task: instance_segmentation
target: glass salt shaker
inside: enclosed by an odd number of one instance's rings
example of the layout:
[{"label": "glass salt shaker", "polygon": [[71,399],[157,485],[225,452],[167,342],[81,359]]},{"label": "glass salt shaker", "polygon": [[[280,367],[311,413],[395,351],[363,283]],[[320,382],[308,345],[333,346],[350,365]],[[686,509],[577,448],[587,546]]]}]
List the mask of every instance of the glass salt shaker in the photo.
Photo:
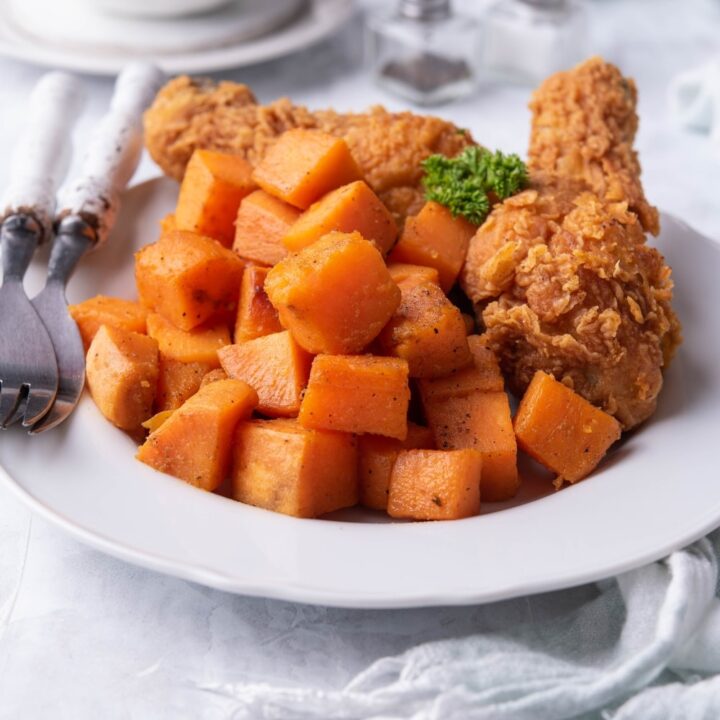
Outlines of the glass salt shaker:
[{"label": "glass salt shaker", "polygon": [[440,104],[469,94],[475,90],[479,57],[479,28],[475,19],[453,13],[450,0],[400,0],[393,11],[380,10],[370,15],[367,22],[367,45],[368,57],[376,83],[388,91],[419,104]]},{"label": "glass salt shaker", "polygon": [[488,9],[483,26],[483,68],[486,74],[496,78],[534,85],[552,73],[572,67],[587,54],[587,26],[584,8],[575,0],[502,0]]}]

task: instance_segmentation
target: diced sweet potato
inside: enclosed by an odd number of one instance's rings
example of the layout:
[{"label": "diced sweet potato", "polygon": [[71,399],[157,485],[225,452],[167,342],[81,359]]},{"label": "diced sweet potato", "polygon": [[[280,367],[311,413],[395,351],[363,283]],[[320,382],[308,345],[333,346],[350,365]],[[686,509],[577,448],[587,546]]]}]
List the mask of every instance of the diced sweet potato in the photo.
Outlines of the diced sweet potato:
[{"label": "diced sweet potato", "polygon": [[210,368],[219,366],[217,351],[231,342],[229,330],[223,322],[200,326],[188,331],[180,330],[162,316],[156,313],[148,314],[147,325],[148,335],[158,340],[159,350],[163,356],[177,360],[184,363],[206,363]]},{"label": "diced sweet potato", "polygon": [[184,362],[167,356],[160,352],[159,359],[159,373],[155,403],[156,411],[175,410],[198,391],[205,376],[214,366],[203,362]]},{"label": "diced sweet potato", "polygon": [[466,395],[433,399],[423,404],[427,422],[433,432],[437,448],[450,450],[473,449],[481,452],[483,459],[482,490],[483,500],[492,502],[510,499],[516,494],[519,484],[517,468],[517,446],[513,429],[508,398],[504,392],[487,392],[475,391]]},{"label": "diced sweet potato", "polygon": [[252,421],[241,424],[236,431],[234,462],[232,481],[234,498],[242,502],[289,515],[310,518],[357,504],[357,452],[355,440],[350,434],[305,429],[293,420],[279,419],[267,421]]},{"label": "diced sweet potato", "polygon": [[400,288],[402,295],[401,303],[379,336],[379,342],[386,354],[407,359],[412,377],[440,377],[469,364],[472,358],[467,342],[465,325],[460,312],[446,297],[438,286],[430,282],[421,282],[416,284],[403,283]]},{"label": "diced sweet potato", "polygon": [[400,452],[392,469],[389,491],[388,512],[392,517],[420,520],[448,520],[470,517],[479,513],[481,492],[482,455],[474,450],[464,450],[448,451],[419,449]]},{"label": "diced sweet potato", "polygon": [[173,414],[173,410],[165,410],[158,412],[147,420],[142,423],[142,427],[150,432],[154,432],[156,430]]},{"label": "diced sweet potato", "polygon": [[203,377],[200,384],[200,387],[204,387],[206,385],[210,383],[215,382],[222,380],[228,379],[227,373],[221,368],[217,368],[207,372]]},{"label": "diced sweet potato", "polygon": [[78,326],[86,352],[99,328],[103,325],[115,327],[142,334],[146,334],[146,325],[147,309],[138,303],[118,298],[99,295],[68,307],[68,311]]},{"label": "diced sweet potato", "polygon": [[469,335],[467,341],[472,357],[472,362],[467,366],[457,369],[442,377],[420,379],[417,384],[425,404],[431,401],[466,395],[476,391],[487,392],[498,392],[504,390],[504,382],[497,359],[492,350],[487,347],[482,337],[477,335]]},{"label": "diced sweet potato", "polygon": [[270,194],[301,209],[306,209],[314,202],[330,191],[341,186],[363,178],[345,141],[335,136],[313,129],[296,128],[286,131],[266,152],[263,158],[254,171],[253,178],[260,187]]},{"label": "diced sweet potato", "polygon": [[227,313],[236,311],[240,283],[243,271],[243,264],[236,254],[225,248],[213,239],[187,232],[176,231],[162,236],[158,242],[144,247],[135,255],[135,269],[136,281],[141,303],[161,314],[181,330],[190,330],[206,321]]},{"label": "diced sweet potato", "polygon": [[176,229],[189,231],[214,238],[227,247],[232,244],[234,235],[234,223],[241,200],[253,190],[256,186],[252,179],[252,166],[240,156],[199,149],[196,149],[187,165],[180,189],[175,215]]},{"label": "diced sweet potato", "polygon": [[265,284],[265,289],[272,303],[278,310],[282,325],[291,331],[298,343],[311,353],[353,354],[361,352],[378,334],[390,318],[400,302],[400,291],[391,278],[379,252],[372,244],[357,233],[347,234],[334,232],[327,235],[312,245],[282,261],[269,271]]},{"label": "diced sweet potato", "polygon": [[158,470],[174,476],[194,486],[211,491],[216,489],[229,473],[232,452],[233,434],[239,421],[249,418],[257,402],[257,395],[251,387],[241,381],[228,379],[206,385],[176,410],[155,432],[151,433],[136,455],[137,459]]},{"label": "diced sweet potato", "polygon": [[437,269],[432,267],[403,263],[392,262],[387,265],[388,271],[395,282],[399,285],[404,283],[415,284],[423,282],[430,282],[439,285],[439,275]]},{"label": "diced sweet potato", "polygon": [[309,380],[300,408],[299,422],[306,427],[357,433],[369,433],[404,440],[407,433],[407,415],[410,397],[407,363],[399,359],[370,356],[344,356],[318,355],[313,362]]},{"label": "diced sweet potato", "polygon": [[332,231],[350,232],[357,231],[367,240],[371,241],[383,255],[387,254],[396,240],[398,232],[396,224],[388,209],[364,181],[358,180],[328,193],[308,208],[289,229],[283,240],[284,245],[288,250],[296,252],[306,247]]},{"label": "diced sweet potato", "polygon": [[358,465],[360,503],[366,507],[379,510],[387,510],[390,478],[395,461],[402,450],[423,448],[428,449],[434,448],[434,441],[431,429],[408,422],[407,438],[403,441],[375,435],[364,435],[358,438],[359,466]]},{"label": "diced sweet potato", "polygon": [[454,217],[447,208],[433,201],[428,201],[416,216],[407,218],[401,237],[389,257],[392,262],[412,263],[436,268],[439,274],[441,287],[447,293],[454,284],[465,260],[470,240],[478,228],[461,217]]},{"label": "diced sweet potato", "polygon": [[277,311],[268,298],[264,288],[265,280],[268,272],[268,268],[251,265],[246,268],[243,274],[238,305],[238,311],[235,325],[234,340],[237,343],[281,331],[283,329]]},{"label": "diced sweet potato", "polygon": [[307,383],[313,357],[299,346],[287,330],[225,347],[218,354],[222,366],[229,377],[245,381],[255,389],[259,398],[258,411],[272,417],[296,417],[300,407],[301,394]]},{"label": "diced sweet potato", "polygon": [[296,208],[261,190],[257,190],[244,198],[240,205],[235,223],[234,250],[239,256],[253,263],[272,266],[287,256],[287,250],[283,243],[283,238],[301,214]]},{"label": "diced sweet potato", "polygon": [[590,473],[598,464],[612,444],[620,438],[622,428],[616,419],[592,405],[579,395],[544,372],[537,371],[523,397],[517,412],[514,423],[518,444],[524,451],[558,475],[556,483],[560,484],[564,481],[577,482]]},{"label": "diced sweet potato", "polygon": [[103,415],[119,428],[132,432],[140,429],[142,422],[151,417],[158,378],[158,346],[155,340],[144,335],[120,328],[103,325],[95,335],[87,354],[86,365],[87,384],[94,401]]}]

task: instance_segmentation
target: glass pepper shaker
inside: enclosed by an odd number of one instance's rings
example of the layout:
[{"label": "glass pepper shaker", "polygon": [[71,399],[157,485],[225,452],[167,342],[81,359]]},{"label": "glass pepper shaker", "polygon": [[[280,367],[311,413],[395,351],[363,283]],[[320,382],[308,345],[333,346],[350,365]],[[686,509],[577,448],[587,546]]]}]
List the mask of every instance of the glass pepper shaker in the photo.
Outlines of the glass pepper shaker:
[{"label": "glass pepper shaker", "polygon": [[552,73],[572,67],[587,54],[587,26],[584,8],[575,0],[501,0],[488,9],[483,26],[483,70],[492,77],[534,85]]},{"label": "glass pepper shaker", "polygon": [[369,63],[376,82],[388,91],[419,104],[440,104],[471,93],[475,89],[479,59],[479,27],[474,19],[453,13],[450,0],[400,0],[392,11],[381,10],[370,15],[367,22],[367,47]]}]

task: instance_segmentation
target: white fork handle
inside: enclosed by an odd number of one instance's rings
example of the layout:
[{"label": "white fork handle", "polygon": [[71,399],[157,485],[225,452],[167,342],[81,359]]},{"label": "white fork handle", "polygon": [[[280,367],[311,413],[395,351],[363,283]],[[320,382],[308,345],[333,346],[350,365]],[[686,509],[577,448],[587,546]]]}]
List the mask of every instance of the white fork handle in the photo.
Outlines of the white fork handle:
[{"label": "white fork handle", "polygon": [[128,66],[118,77],[108,113],[102,119],[92,136],[82,164],[79,178],[70,185],[67,193],[62,196],[62,209],[59,216],[79,215],[95,229],[98,245],[105,241],[114,222],[119,205],[119,197],[136,169],[142,150],[142,113],[152,100],[163,80],[163,74],[155,66],[143,63],[137,63]]},{"label": "white fork handle", "polygon": [[50,237],[56,206],[56,192],[68,169],[72,150],[71,132],[83,104],[85,93],[80,81],[75,77],[59,72],[51,72],[40,78],[31,95],[29,109],[21,136],[15,145],[10,172],[10,183],[0,204],[2,218],[22,212],[32,215],[40,223],[43,232],[40,241]]}]

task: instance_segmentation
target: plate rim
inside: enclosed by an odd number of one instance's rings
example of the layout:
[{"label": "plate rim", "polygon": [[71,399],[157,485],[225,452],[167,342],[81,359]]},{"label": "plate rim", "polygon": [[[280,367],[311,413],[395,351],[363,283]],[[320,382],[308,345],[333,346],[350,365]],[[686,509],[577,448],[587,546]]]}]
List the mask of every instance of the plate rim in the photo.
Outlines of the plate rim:
[{"label": "plate rim", "polygon": [[[277,31],[237,45],[229,45],[216,49],[184,55],[174,53],[166,55],[150,56],[143,58],[156,64],[165,72],[171,74],[217,72],[251,66],[284,57],[309,47],[325,39],[350,19],[356,10],[355,0],[308,0],[308,8],[305,14]],[[82,73],[94,76],[114,76],[137,57],[90,57],[64,49],[43,47],[42,43],[35,43],[16,38],[11,29],[4,29],[0,23],[0,56],[29,63],[38,67],[49,67]],[[1,21],[5,10],[0,8]]]}]

